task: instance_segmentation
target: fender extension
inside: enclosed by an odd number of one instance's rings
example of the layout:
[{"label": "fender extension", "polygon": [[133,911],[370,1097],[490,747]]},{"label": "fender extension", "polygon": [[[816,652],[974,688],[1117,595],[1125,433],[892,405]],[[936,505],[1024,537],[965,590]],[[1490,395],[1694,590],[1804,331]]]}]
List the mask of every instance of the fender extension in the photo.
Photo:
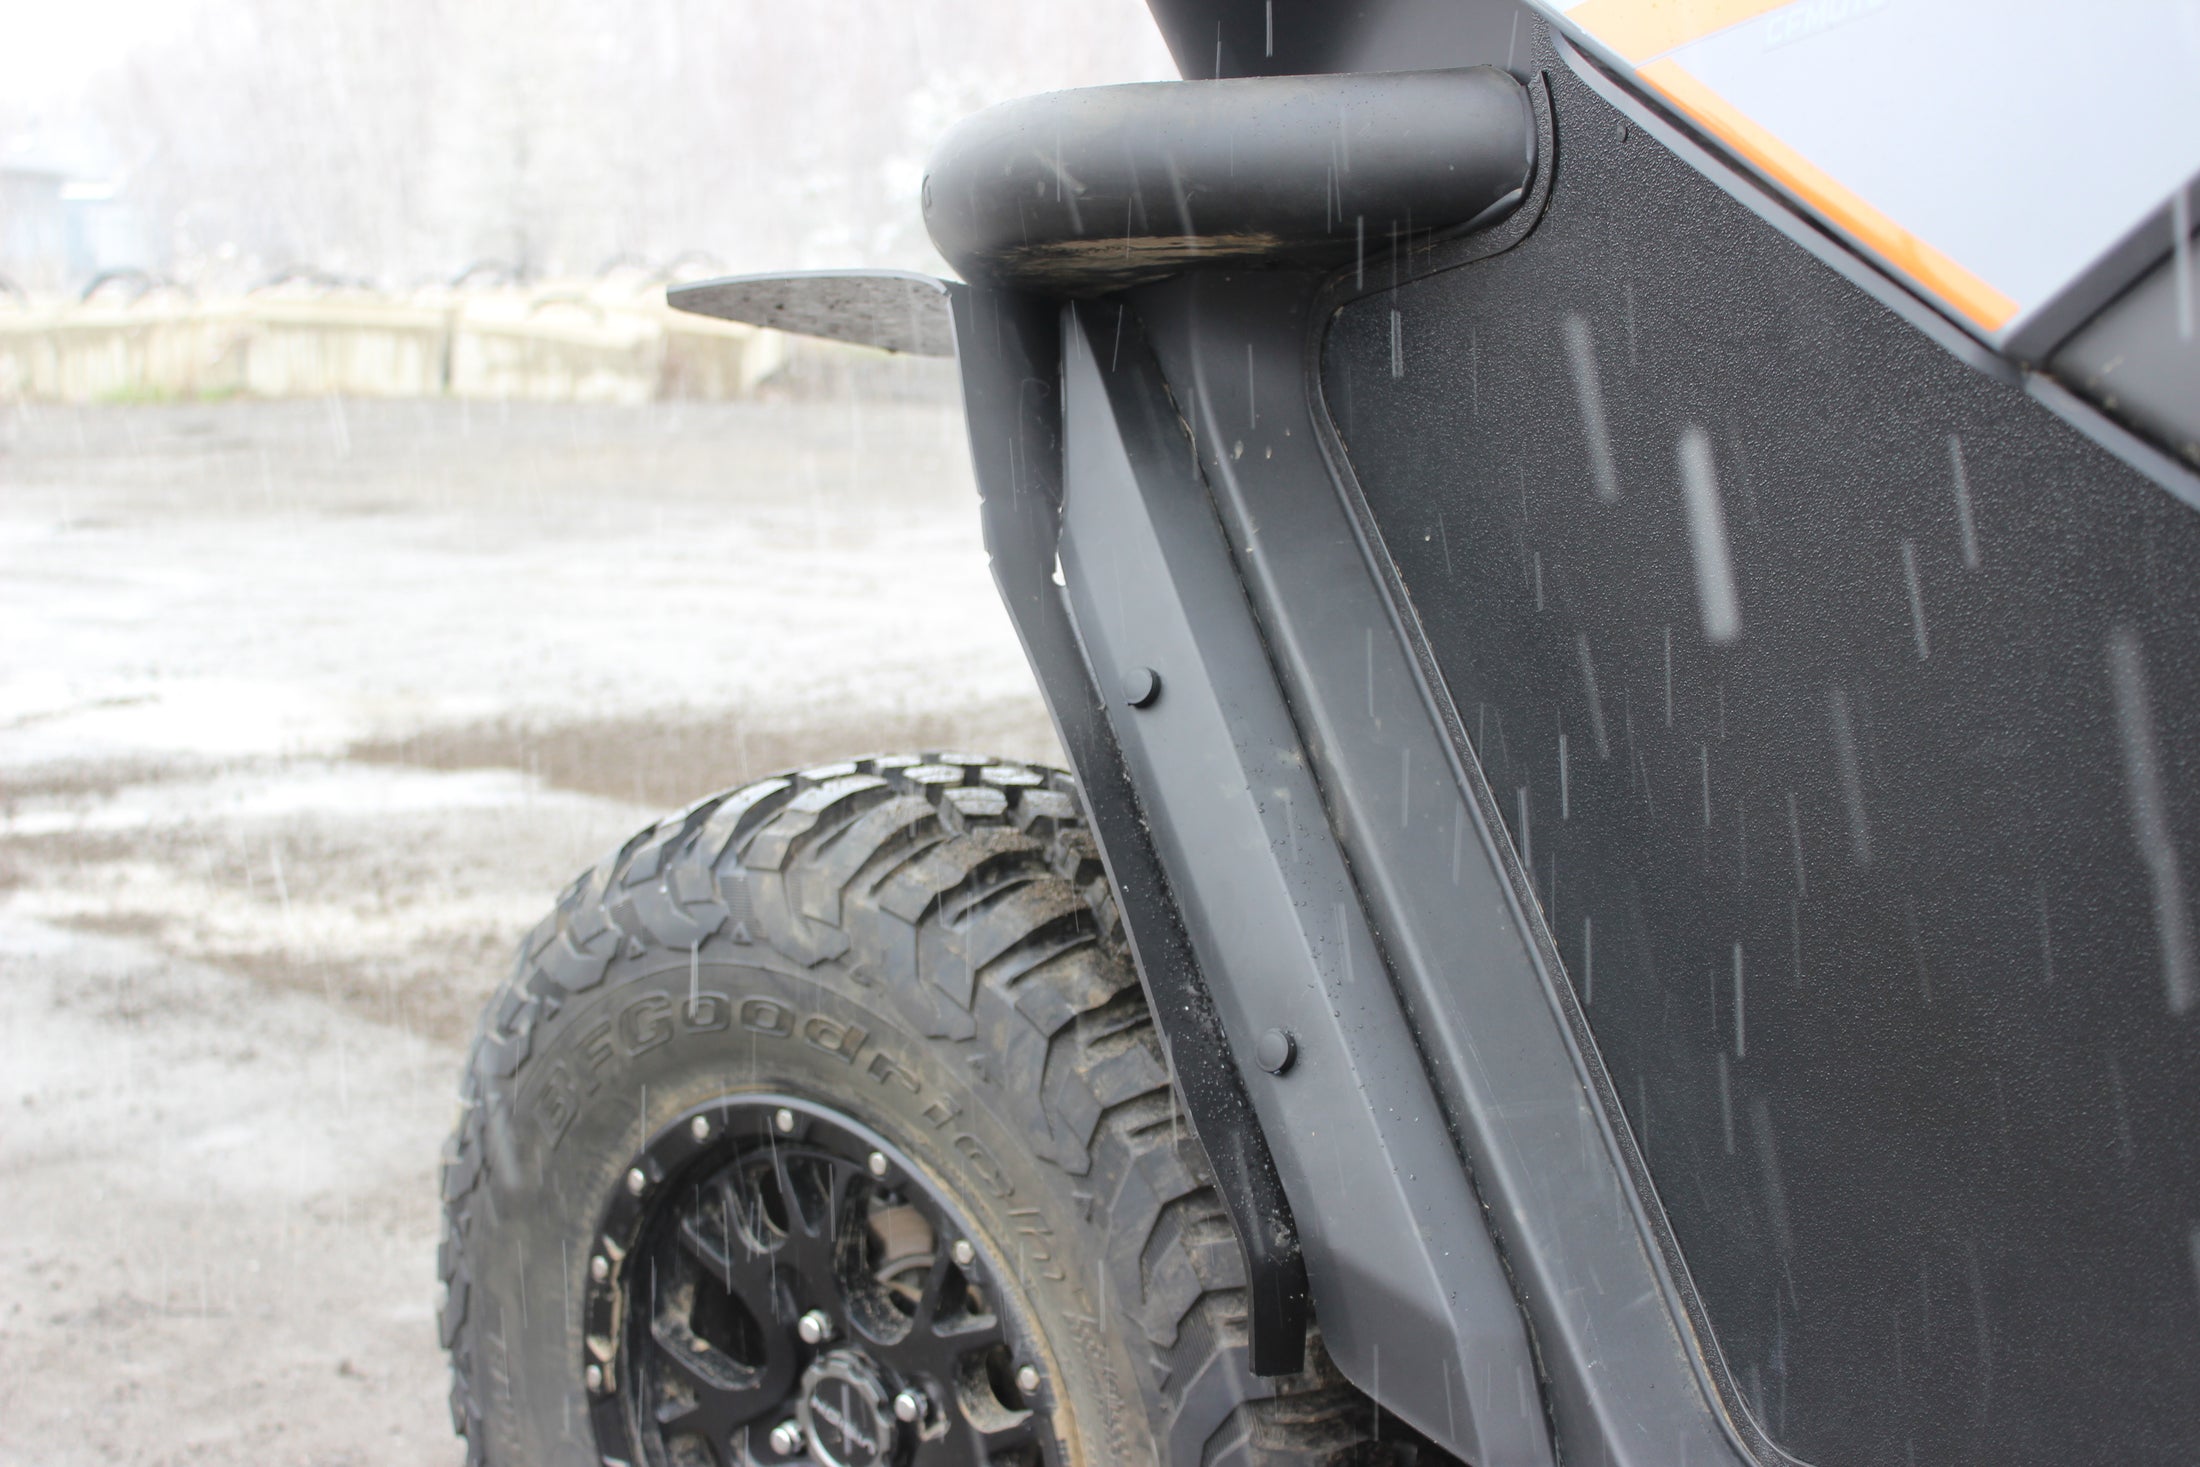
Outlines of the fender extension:
[{"label": "fender extension", "polygon": [[[1260,751],[1211,747],[1230,723],[1203,720],[1205,766],[1248,777],[1252,758],[1298,741],[1205,491],[1180,504],[1189,448],[1153,354],[1124,307],[1069,304],[1189,272],[1324,274],[1473,230],[1504,216],[1524,198],[1536,167],[1537,129],[1526,88],[1502,70],[1154,83],[1053,94],[998,106],[956,127],[936,151],[925,185],[926,220],[941,251],[972,285],[886,271],[738,277],[673,288],[670,303],[698,313],[959,361],[985,534],[995,578],[1077,774],[1190,1122],[1212,1164],[1247,1260],[1252,1371],[1271,1376],[1301,1369],[1309,1310],[1309,1261],[1289,1197],[1339,1185],[1365,1215],[1364,1248],[1412,1255],[1366,1267],[1323,1238],[1313,1275],[1338,1290],[1416,1280],[1380,1293],[1401,1327],[1468,1315],[1484,1379],[1471,1383],[1453,1361],[1384,1360],[1365,1327],[1330,1344],[1349,1374],[1365,1382],[1370,1348],[1385,1402],[1480,1462],[1548,1462],[1551,1456],[1518,1312],[1418,1066],[1356,1072],[1361,1107],[1316,1141],[1272,1096],[1257,1103],[1245,1080],[1257,1040],[1242,972],[1218,989],[1208,976],[1242,965],[1183,825],[1206,814],[1177,807],[1178,778],[1158,779],[1139,712],[1115,692],[1126,625],[1110,627],[1075,575],[1134,552],[1107,527],[1125,525],[1156,577],[1193,579],[1154,597],[1191,662],[1250,658],[1244,691],[1261,703]],[[1408,1205],[1393,1175],[1400,1158],[1434,1144],[1427,1158],[1459,1173],[1447,1239],[1432,1235],[1426,1205]],[[1350,882],[1303,763],[1300,839],[1326,842],[1337,881]],[[1263,834],[1236,811],[1239,857],[1281,866],[1285,833]],[[1289,918],[1294,879],[1271,881],[1246,926]],[[1298,1040],[1325,1061],[1352,1041],[1309,1018]],[[1353,899],[1354,945],[1378,972],[1381,952]],[[1493,1408],[1486,1397],[1515,1397],[1526,1382],[1527,1412]],[[1090,511],[1064,516],[1081,473]],[[1319,961],[1307,947],[1280,956],[1313,970]]]}]

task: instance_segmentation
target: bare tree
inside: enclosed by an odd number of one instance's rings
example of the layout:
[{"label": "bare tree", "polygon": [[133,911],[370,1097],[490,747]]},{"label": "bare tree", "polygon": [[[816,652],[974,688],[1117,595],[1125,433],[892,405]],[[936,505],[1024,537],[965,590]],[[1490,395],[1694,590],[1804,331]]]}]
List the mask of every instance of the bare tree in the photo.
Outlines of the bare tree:
[{"label": "bare tree", "polygon": [[1138,0],[1072,6],[1055,0],[812,0],[799,7],[757,0],[436,0],[218,0],[176,39],[135,54],[99,95],[102,116],[130,155],[129,189],[172,258],[154,262],[203,276],[239,277],[296,262],[399,284],[446,276],[472,260],[493,259],[527,275],[587,272],[619,256],[661,262],[687,251],[707,251],[733,268],[832,264],[937,267],[916,211],[923,158],[934,136],[958,115],[1022,92],[1167,75],[1167,56]]}]

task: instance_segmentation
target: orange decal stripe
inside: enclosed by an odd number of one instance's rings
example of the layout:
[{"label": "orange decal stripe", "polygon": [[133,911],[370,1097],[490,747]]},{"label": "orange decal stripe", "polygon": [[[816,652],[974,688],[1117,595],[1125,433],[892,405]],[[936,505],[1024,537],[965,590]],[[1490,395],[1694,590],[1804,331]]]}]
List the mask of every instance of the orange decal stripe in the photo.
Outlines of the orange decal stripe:
[{"label": "orange decal stripe", "polygon": [[1772,10],[1783,8],[1791,0],[1585,0],[1562,15],[1631,62],[1640,63],[1684,44]]},{"label": "orange decal stripe", "polygon": [[2018,303],[1940,251],[1902,227],[1733,106],[1670,59],[1641,67],[1637,74],[1707,130],[1901,271],[1986,331],[1997,330],[2017,313]]}]

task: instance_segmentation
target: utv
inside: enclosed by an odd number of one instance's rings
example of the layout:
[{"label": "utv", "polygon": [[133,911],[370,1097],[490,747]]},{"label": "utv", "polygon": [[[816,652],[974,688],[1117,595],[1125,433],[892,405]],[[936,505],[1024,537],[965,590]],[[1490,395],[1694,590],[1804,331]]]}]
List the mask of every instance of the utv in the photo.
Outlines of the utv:
[{"label": "utv", "polygon": [[1069,772],[938,751],[817,766],[710,797],[636,835],[564,893],[484,1017],[443,1182],[453,1414],[472,1462],[726,1467],[933,1464],[2171,1463],[2200,1459],[2200,944],[2185,867],[2200,860],[2200,373],[2190,241],[2200,136],[2200,31],[2165,4],[2058,13],[1979,0],[1151,0],[1186,80],[1039,97],[981,113],[939,144],[923,194],[928,228],[962,282],[881,273],[725,279],[676,289],[682,308],[958,361],[993,573],[1057,723]]}]

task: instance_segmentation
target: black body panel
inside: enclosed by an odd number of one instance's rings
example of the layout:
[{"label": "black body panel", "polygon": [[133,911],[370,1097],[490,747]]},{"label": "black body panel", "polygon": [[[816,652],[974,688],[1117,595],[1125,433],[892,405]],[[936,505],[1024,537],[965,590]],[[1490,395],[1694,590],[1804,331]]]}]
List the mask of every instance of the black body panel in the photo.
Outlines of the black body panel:
[{"label": "black body panel", "polygon": [[[1525,907],[1501,824],[1468,790],[1462,742],[1452,740],[1332,471],[1334,447],[1307,392],[1318,283],[1274,275],[1215,273],[1147,288],[1132,297],[1181,407],[1315,785],[1269,805],[1295,822],[1265,855],[1298,880],[1336,844],[1376,945],[1373,958],[1328,959],[1322,978],[1350,1020],[1354,1083],[1348,1090],[1335,1062],[1309,1047],[1284,1084],[1297,1114],[1262,1113],[1281,1151],[1309,1127],[1334,1134],[1336,1112],[1355,1090],[1433,1134],[1426,1103],[1402,1107],[1404,1077],[1425,1073],[1481,1207],[1448,1207],[1439,1167],[1391,1152],[1392,1185],[1292,1190],[1310,1256],[1322,1237],[1336,1240],[1353,1276],[1335,1281],[1312,1269],[1318,1320],[1350,1377],[1477,1465],[1499,1462],[1458,1430],[1457,1386],[1504,1380],[1495,1310],[1454,1287],[1443,1294],[1456,1322],[1442,1331],[1389,1301],[1429,1297],[1413,1280],[1421,1261],[1382,1238],[1395,1182],[1447,1256],[1460,1257],[1487,1225],[1526,1322],[1559,1459],[1579,1467],[1704,1467],[1735,1459],[1730,1432],[1692,1348],[1689,1322],[1642,1209],[1584,1059],[1587,1031],[1567,1013],[1560,965]],[[1238,957],[1206,968],[1210,980],[1268,1006],[1281,968],[1238,937]],[[1172,797],[1158,803],[1163,819],[1203,833],[1215,824],[1208,812]],[[1532,224],[1536,198],[1472,247],[1500,249]],[[1256,747],[1275,738],[1232,696],[1239,742]],[[1153,753],[1195,762],[1181,731]],[[1330,900],[1299,898],[1319,929]],[[1395,1002],[1405,1028],[1374,1021]],[[1388,985],[1354,976],[1387,969]],[[1233,668],[1233,695],[1249,677]]]},{"label": "black body panel", "polygon": [[2011,385],[1965,366],[1558,73],[1556,173],[1544,218],[1510,251],[1358,299],[1330,335],[1323,384],[1362,490],[1537,895],[1741,1398],[1774,1441],[1816,1463],[2182,1461],[2200,1453],[2200,1293],[2196,1293],[2200,1088],[2191,1029],[2200,973],[2188,895],[2200,824],[2200,520]]}]

